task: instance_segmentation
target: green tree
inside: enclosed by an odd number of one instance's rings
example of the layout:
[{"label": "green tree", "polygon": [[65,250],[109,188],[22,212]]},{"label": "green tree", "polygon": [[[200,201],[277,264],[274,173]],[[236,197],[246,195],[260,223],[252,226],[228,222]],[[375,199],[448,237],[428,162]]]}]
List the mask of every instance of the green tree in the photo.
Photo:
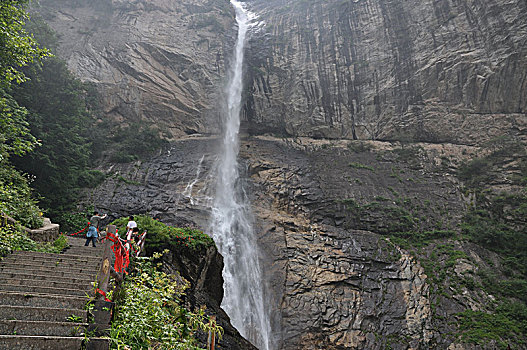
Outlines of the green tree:
[{"label": "green tree", "polygon": [[7,160],[11,154],[21,156],[30,151],[38,144],[34,136],[30,134],[29,128],[29,124],[26,119],[27,115],[27,110],[19,106],[15,100],[8,94],[4,90],[0,89],[0,163]]},{"label": "green tree", "polygon": [[33,149],[36,144],[36,139],[29,134],[28,124],[26,120],[27,113],[25,109],[20,107],[7,93],[12,81],[19,83],[27,79],[21,69],[36,59],[41,59],[49,54],[47,50],[39,48],[33,37],[26,32],[24,25],[28,17],[26,9],[29,0],[1,0],[0,5],[0,162],[8,158],[10,154],[21,155]]},{"label": "green tree", "polygon": [[27,119],[27,110],[19,105],[8,92],[13,82],[20,83],[27,79],[21,68],[50,54],[47,50],[39,48],[32,36],[28,34],[24,28],[25,21],[29,18],[26,11],[28,0],[1,0],[0,5],[0,211],[8,214],[28,226],[38,226],[41,221],[38,215],[39,210],[32,198],[27,179],[11,167],[9,157],[13,155],[23,155],[30,151],[38,144],[35,138],[30,134]]},{"label": "green tree", "polygon": [[85,173],[90,165],[91,146],[89,134],[94,121],[87,110],[84,98],[85,91],[83,83],[73,77],[62,60],[54,57],[45,60],[41,66],[34,63],[26,73],[30,79],[14,89],[13,94],[14,98],[29,111],[28,119],[31,126],[31,133],[41,140],[42,146],[21,158],[13,159],[14,164],[23,171],[36,176],[33,186],[42,197],[41,203],[50,210],[50,214],[55,215],[59,212],[72,209],[77,201],[79,178],[86,179]]},{"label": "green tree", "polygon": [[25,81],[26,77],[19,69],[34,61],[35,57],[39,59],[49,55],[48,50],[39,48],[32,36],[27,33],[24,27],[25,21],[29,18],[26,10],[29,0],[2,0],[0,3],[0,87],[6,88],[13,80],[19,83]]}]

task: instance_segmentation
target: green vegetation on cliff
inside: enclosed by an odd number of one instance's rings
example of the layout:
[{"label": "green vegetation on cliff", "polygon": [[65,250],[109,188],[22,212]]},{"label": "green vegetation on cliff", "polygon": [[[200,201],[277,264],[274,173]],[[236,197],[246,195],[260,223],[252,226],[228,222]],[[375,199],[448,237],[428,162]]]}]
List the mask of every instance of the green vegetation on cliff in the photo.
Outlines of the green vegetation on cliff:
[{"label": "green vegetation on cliff", "polygon": [[[11,19],[17,25],[8,33],[0,33],[6,36],[5,41],[17,33],[22,39],[5,46],[11,50],[20,50],[5,57],[17,70],[0,66],[0,122],[0,165],[4,172],[14,172],[11,162],[19,172],[28,174],[29,181],[24,180],[26,176],[11,176],[17,181],[4,182],[5,176],[0,176],[0,195],[5,202],[1,209],[25,225],[36,227],[40,225],[39,218],[35,213],[45,212],[55,222],[68,225],[64,220],[82,199],[82,189],[96,186],[105,179],[106,175],[94,168],[108,152],[112,161],[125,162],[136,160],[158,149],[164,144],[157,131],[146,125],[136,125],[120,127],[102,119],[102,111],[99,106],[100,97],[94,87],[75,78],[62,59],[47,55],[48,51],[39,49],[36,42],[54,52],[58,46],[56,35],[37,14],[24,28],[26,1],[9,1],[15,8],[2,4],[1,15],[13,14],[17,16]],[[38,198],[42,210],[36,206],[37,201],[34,197]],[[36,196],[31,195],[30,186],[35,190]],[[34,56],[41,59],[37,62],[32,62]],[[4,5],[8,7],[11,12],[6,12]],[[14,79],[18,84],[10,84]],[[13,63],[18,58],[19,64]]]},{"label": "green vegetation on cliff", "polygon": [[169,275],[160,271],[161,264],[154,264],[155,259],[160,258],[162,254],[158,253],[151,258],[140,258],[136,260],[130,275],[125,280],[122,293],[118,299],[118,304],[110,332],[111,344],[111,349],[182,349],[189,350],[200,349],[194,334],[199,331],[209,332],[209,330],[221,335],[223,331],[215,323],[211,323],[202,308],[192,313],[183,306],[182,297],[189,286],[188,282],[179,276]]},{"label": "green vegetation on cliff", "polygon": [[[177,251],[184,250],[199,251],[215,245],[213,239],[199,230],[187,228],[177,228],[166,225],[154,219],[147,215],[139,215],[133,217],[137,223],[141,233],[147,230],[146,248],[150,251],[161,251],[165,249],[169,249]],[[126,232],[126,226],[129,218],[124,217],[114,221],[113,224],[117,226],[119,232]]]},{"label": "green vegetation on cliff", "polygon": [[[493,140],[478,149],[460,149],[458,154],[431,146],[406,145],[370,155],[367,150],[356,150],[351,159],[341,163],[348,164],[351,170],[346,169],[347,191],[348,198],[334,200],[333,206],[335,221],[347,228],[370,231],[386,236],[390,242],[408,251],[423,267],[430,290],[429,296],[433,328],[448,341],[484,345],[499,349],[522,349],[526,346],[527,314],[527,181],[527,154],[525,146],[516,139],[503,137]],[[450,178],[451,184],[444,182],[443,178]]]},{"label": "green vegetation on cliff", "polygon": [[20,69],[30,63],[35,59],[43,58],[48,54],[46,50],[39,48],[32,36],[27,33],[24,27],[25,21],[29,18],[26,10],[29,0],[3,0],[0,6],[0,41],[2,44],[2,50],[0,50],[0,88],[8,87],[12,81],[19,83],[27,79],[24,74]]}]

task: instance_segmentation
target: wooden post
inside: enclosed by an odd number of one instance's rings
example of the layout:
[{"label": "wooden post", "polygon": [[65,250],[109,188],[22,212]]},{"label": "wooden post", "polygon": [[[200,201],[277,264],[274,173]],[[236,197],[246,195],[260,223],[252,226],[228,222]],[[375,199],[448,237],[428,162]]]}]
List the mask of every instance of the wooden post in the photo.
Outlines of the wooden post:
[{"label": "wooden post", "polygon": [[[108,238],[104,240],[103,256],[102,263],[100,267],[99,272],[97,276],[98,288],[105,293],[107,293],[111,267],[111,242]],[[115,234],[116,232],[116,225],[109,225],[106,232],[109,232]],[[103,295],[99,293],[96,297],[96,299],[104,299]]]},{"label": "wooden post", "polygon": [[[207,350],[214,350],[215,346],[215,332],[209,329]],[[210,321],[209,324],[212,325],[216,323],[216,315],[215,317],[214,315],[210,317]]]}]

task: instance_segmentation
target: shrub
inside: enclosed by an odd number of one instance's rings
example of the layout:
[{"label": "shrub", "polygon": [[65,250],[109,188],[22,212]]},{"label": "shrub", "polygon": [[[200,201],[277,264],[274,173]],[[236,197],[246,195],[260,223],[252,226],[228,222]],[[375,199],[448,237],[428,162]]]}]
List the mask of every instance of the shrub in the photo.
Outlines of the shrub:
[{"label": "shrub", "polygon": [[110,140],[112,144],[107,146],[116,150],[111,157],[111,161],[119,163],[125,163],[134,161],[145,157],[164,146],[168,142],[161,138],[157,129],[143,125],[136,124],[119,129]]},{"label": "shrub", "polygon": [[67,213],[63,213],[54,220],[60,225],[62,232],[67,233],[74,233],[80,231],[88,225],[89,218],[93,213],[93,208],[91,207],[84,212]]},{"label": "shrub", "polygon": [[472,241],[481,245],[490,250],[500,253],[504,259],[507,267],[517,269],[526,276],[527,274],[527,232],[525,224],[525,208],[527,204],[527,197],[519,195],[501,195],[491,198],[485,199],[485,207],[481,206],[468,212],[465,216],[461,226],[462,233]]},{"label": "shrub", "polygon": [[19,222],[24,226],[31,228],[37,228],[42,226],[41,210],[37,206],[36,201],[32,197],[30,188],[28,184],[28,180],[13,168],[4,164],[0,164],[0,211],[10,216]]},{"label": "shrub", "polygon": [[507,349],[508,344],[515,343],[525,345],[521,337],[527,330],[527,309],[524,304],[516,303],[506,303],[499,306],[493,314],[480,311],[467,310],[457,314],[460,333],[459,335],[463,341],[470,343],[483,345],[488,343],[489,340],[495,340],[500,349]]},{"label": "shrub", "polygon": [[14,251],[35,251],[53,253],[59,253],[67,247],[68,243],[67,239],[64,235],[60,235],[55,241],[46,243],[38,243],[29,238],[25,232],[14,226],[10,225],[8,226],[0,227],[0,257],[6,256]]},{"label": "shrub", "polygon": [[105,174],[100,171],[96,170],[87,170],[85,171],[79,175],[78,181],[78,185],[81,187],[90,188],[94,188],[100,184],[105,180],[106,176]]},{"label": "shrub", "polygon": [[5,256],[17,250],[36,250],[36,243],[32,240],[24,233],[19,229],[13,226],[8,226],[4,227],[0,227],[0,256]]},{"label": "shrub", "polygon": [[373,172],[376,170],[373,167],[356,162],[353,162],[349,163],[349,166],[356,169],[363,169],[368,170]]},{"label": "shrub", "polygon": [[[182,279],[178,282],[174,277],[159,271],[153,263],[153,258],[139,258],[136,262],[134,269],[124,283],[124,297],[118,304],[110,332],[111,345],[112,349],[121,349],[125,348],[138,349],[199,349],[194,334],[199,330],[206,331],[210,330],[221,335],[223,330],[215,324],[211,324],[204,314],[204,308],[194,312],[190,312],[182,306],[181,297],[190,284]],[[162,254],[158,254],[153,256],[158,258]]]},{"label": "shrub", "polygon": [[[155,251],[159,251],[169,247],[177,249],[183,249],[198,250],[205,249],[214,245],[213,239],[201,231],[189,228],[177,228],[166,225],[146,215],[133,216],[138,225],[140,232],[147,231],[146,249],[151,249]],[[119,232],[125,232],[128,220],[127,216],[114,221],[112,224],[117,226]]]}]

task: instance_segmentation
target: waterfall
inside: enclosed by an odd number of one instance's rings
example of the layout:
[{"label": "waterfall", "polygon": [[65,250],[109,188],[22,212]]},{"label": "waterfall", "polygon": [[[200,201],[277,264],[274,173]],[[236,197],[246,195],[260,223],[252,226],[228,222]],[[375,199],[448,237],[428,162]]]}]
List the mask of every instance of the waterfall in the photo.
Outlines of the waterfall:
[{"label": "waterfall", "polygon": [[193,189],[195,184],[200,180],[200,176],[203,162],[205,155],[203,155],[200,160],[197,169],[196,173],[196,177],[192,181],[188,183],[185,189],[182,194],[184,197],[188,198],[191,204],[191,205],[195,205],[197,202],[193,196]]},{"label": "waterfall", "polygon": [[264,289],[255,234],[249,202],[245,194],[239,175],[238,163],[240,116],[243,82],[242,77],[246,36],[255,14],[248,12],[238,0],[230,0],[236,12],[236,18],[238,25],[238,36],[230,69],[226,89],[226,106],[223,118],[223,143],[216,167],[217,174],[216,193],[212,209],[211,228],[212,235],[224,260],[224,297],[222,306],[239,332],[261,350],[270,350],[270,323],[267,308],[264,307]]}]

